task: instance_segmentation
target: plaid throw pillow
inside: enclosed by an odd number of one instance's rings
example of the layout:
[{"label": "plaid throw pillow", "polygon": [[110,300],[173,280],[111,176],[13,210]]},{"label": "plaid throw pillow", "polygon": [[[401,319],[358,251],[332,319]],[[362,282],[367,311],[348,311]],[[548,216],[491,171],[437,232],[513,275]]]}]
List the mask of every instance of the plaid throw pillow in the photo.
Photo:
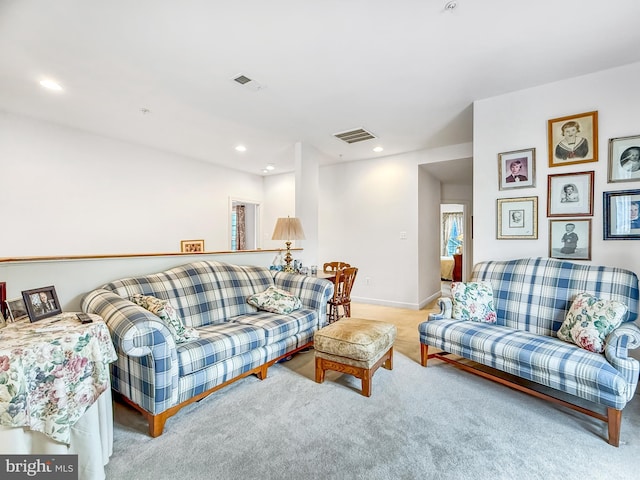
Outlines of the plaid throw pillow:
[{"label": "plaid throw pillow", "polygon": [[603,353],[607,336],[622,323],[623,318],[627,311],[627,306],[620,302],[601,299],[584,292],[576,295],[563,323],[557,333],[558,338],[564,341],[573,343],[584,349],[597,353]]}]

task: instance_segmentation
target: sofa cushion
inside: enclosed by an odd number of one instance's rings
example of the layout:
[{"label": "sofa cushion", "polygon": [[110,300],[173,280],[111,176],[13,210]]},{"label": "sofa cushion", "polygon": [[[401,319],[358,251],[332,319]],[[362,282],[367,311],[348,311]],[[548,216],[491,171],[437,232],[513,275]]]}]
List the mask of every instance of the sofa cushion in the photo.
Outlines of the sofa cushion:
[{"label": "sofa cushion", "polygon": [[427,321],[420,324],[419,329],[421,342],[474,361],[570,394],[615,408],[622,408],[627,401],[627,383],[623,375],[606,360],[605,356],[588,351],[554,337],[543,336],[524,331],[491,324],[445,319]]},{"label": "sofa cushion", "polygon": [[557,335],[562,340],[573,343],[589,351],[600,353],[604,351],[606,337],[621,324],[623,318],[627,311],[627,306],[620,302],[602,299],[588,293],[582,292],[576,296]]},{"label": "sofa cushion", "polygon": [[189,327],[185,327],[182,321],[169,301],[160,299],[153,296],[138,294],[134,294],[131,298],[132,302],[144,308],[160,318],[171,333],[176,343],[182,343],[190,341],[191,339],[198,338],[198,332],[194,329]]},{"label": "sofa cushion", "polygon": [[300,298],[296,297],[286,290],[280,289],[274,286],[271,286],[265,291],[251,295],[247,298],[247,302],[260,310],[282,314],[288,314],[302,307]]},{"label": "sofa cushion", "polygon": [[213,364],[260,347],[265,345],[265,331],[257,326],[230,323],[211,325],[199,328],[200,338],[185,344],[178,346],[177,351],[180,376],[191,374]]},{"label": "sofa cushion", "polygon": [[493,291],[490,283],[486,282],[453,282],[451,288],[453,304],[452,313],[452,317],[456,319],[492,323],[496,323],[496,314],[493,302]]},{"label": "sofa cushion", "polygon": [[260,311],[250,314],[235,317],[230,319],[230,322],[259,327],[265,331],[266,343],[271,344],[305,331],[311,330],[315,328],[317,324],[317,311],[308,309],[299,309],[287,315],[284,315]]}]

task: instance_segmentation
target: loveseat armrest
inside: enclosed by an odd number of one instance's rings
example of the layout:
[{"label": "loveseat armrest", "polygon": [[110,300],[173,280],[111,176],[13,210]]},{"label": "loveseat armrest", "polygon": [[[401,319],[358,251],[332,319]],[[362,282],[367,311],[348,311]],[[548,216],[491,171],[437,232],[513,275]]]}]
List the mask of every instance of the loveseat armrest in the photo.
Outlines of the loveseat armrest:
[{"label": "loveseat armrest", "polygon": [[317,311],[318,317],[318,328],[322,328],[327,322],[327,303],[333,295],[334,287],[333,283],[325,279],[292,273],[278,271],[274,273],[274,282],[276,287],[283,289],[300,298],[303,307]]},{"label": "loveseat armrest", "polygon": [[99,289],[91,292],[82,299],[81,307],[83,311],[100,315],[104,320],[110,331],[118,359],[112,366],[112,387],[125,396],[151,413],[157,414],[176,404],[178,399],[178,361],[175,340],[166,326],[157,316],[128,300],[108,290]]},{"label": "loveseat armrest", "polygon": [[640,328],[633,323],[625,323],[610,333],[606,340],[605,351],[605,355],[610,364],[624,376],[628,383],[629,387],[627,391],[627,401],[631,400],[635,392],[638,381],[640,369],[640,362],[634,358],[628,356],[628,350],[640,347]]},{"label": "loveseat armrest", "polygon": [[452,317],[452,302],[451,298],[447,297],[442,297],[438,299],[438,304],[441,309],[439,313],[430,313],[428,316],[428,320],[432,320],[451,319]]}]

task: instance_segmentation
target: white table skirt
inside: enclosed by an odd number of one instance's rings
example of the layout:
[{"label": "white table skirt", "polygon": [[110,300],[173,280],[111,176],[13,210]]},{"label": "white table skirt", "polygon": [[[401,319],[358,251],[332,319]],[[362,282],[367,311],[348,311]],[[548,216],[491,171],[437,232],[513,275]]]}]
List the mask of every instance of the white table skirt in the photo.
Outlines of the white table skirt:
[{"label": "white table skirt", "polygon": [[13,428],[0,425],[0,452],[4,454],[78,454],[79,480],[105,480],[104,466],[108,463],[113,447],[113,411],[111,391],[108,387],[71,429],[71,445],[59,443],[39,432],[32,431],[25,428]]}]

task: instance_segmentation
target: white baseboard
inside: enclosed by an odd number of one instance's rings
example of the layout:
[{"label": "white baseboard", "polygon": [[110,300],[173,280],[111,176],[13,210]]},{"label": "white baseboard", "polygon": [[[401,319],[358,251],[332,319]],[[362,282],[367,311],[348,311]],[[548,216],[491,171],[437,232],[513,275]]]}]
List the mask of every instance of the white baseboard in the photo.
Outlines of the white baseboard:
[{"label": "white baseboard", "polygon": [[419,303],[420,304],[412,303],[398,302],[394,301],[363,297],[358,297],[352,296],[352,302],[376,305],[386,306],[394,308],[402,308],[414,310],[419,310],[435,300],[441,297],[441,292],[437,291]]}]

